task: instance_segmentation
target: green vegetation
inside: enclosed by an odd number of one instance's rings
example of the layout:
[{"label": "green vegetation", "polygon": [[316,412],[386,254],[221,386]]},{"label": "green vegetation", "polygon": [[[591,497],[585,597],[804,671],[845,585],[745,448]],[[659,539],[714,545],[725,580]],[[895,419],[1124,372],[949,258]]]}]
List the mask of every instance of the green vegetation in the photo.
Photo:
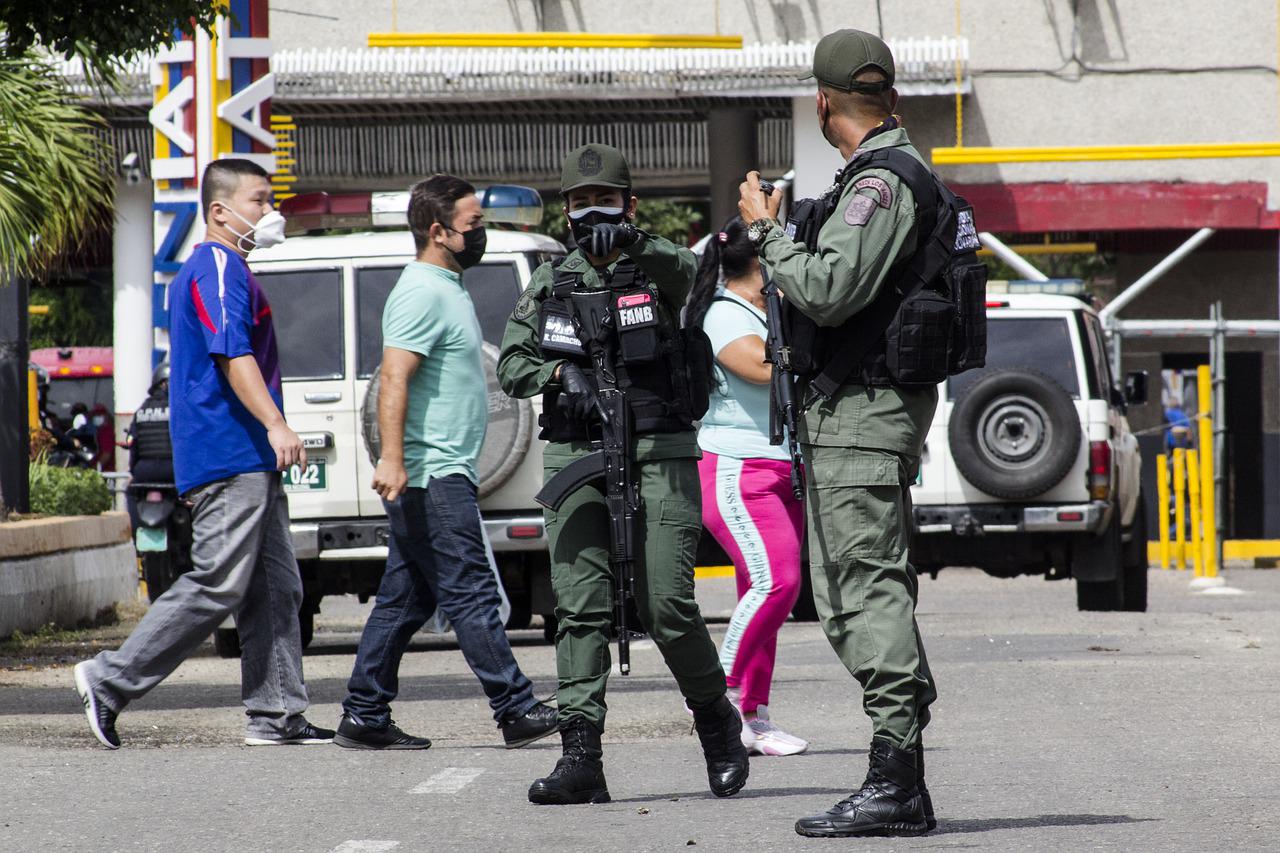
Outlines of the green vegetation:
[{"label": "green vegetation", "polygon": [[60,468],[41,463],[29,465],[30,508],[33,513],[64,516],[73,515],[97,515],[110,509],[112,503],[110,491],[104,478],[95,470],[79,468]]},{"label": "green vegetation", "polygon": [[94,282],[81,286],[34,286],[30,292],[30,304],[51,306],[47,314],[30,316],[30,348],[82,346],[112,346],[112,303],[109,289]]}]

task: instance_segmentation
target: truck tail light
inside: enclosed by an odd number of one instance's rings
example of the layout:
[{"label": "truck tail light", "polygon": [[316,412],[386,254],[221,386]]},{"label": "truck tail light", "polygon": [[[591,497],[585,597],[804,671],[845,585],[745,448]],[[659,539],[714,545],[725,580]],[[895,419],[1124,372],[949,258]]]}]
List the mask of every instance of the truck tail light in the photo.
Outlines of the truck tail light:
[{"label": "truck tail light", "polygon": [[507,535],[509,539],[536,539],[541,537],[543,533],[543,529],[542,525],[536,524],[528,524],[526,525],[509,525],[507,528]]},{"label": "truck tail light", "polygon": [[1090,445],[1088,482],[1090,497],[1095,500],[1105,500],[1109,498],[1111,490],[1111,477],[1112,465],[1110,444],[1106,441],[1092,441]]}]

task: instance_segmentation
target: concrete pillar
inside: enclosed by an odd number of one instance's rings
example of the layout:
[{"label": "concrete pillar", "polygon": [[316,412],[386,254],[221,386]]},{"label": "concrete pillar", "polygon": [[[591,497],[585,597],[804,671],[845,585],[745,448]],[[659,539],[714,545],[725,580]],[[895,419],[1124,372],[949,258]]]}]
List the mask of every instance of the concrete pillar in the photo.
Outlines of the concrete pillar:
[{"label": "concrete pillar", "polygon": [[832,184],[835,172],[844,165],[839,151],[830,145],[822,135],[817,121],[814,95],[793,98],[793,145],[794,167],[796,172],[792,196],[797,199],[817,197]]},{"label": "concrete pillar", "polygon": [[29,441],[28,420],[28,366],[29,350],[28,327],[28,284],[26,279],[10,276],[0,267],[0,513],[11,511],[26,513],[30,510],[28,470]]},{"label": "concrete pillar", "polygon": [[[117,187],[113,239],[113,325],[115,426],[117,441],[121,441],[136,409],[146,398],[151,376],[154,341],[152,326],[153,236],[152,182],[144,180],[139,183],[119,182]],[[128,471],[128,454],[121,452],[116,454],[118,471]]]},{"label": "concrete pillar", "polygon": [[715,107],[709,111],[707,126],[707,140],[710,183],[711,219],[708,230],[714,233],[729,219],[738,214],[739,187],[747,172],[759,168],[756,138],[756,117],[753,109],[742,107]]}]

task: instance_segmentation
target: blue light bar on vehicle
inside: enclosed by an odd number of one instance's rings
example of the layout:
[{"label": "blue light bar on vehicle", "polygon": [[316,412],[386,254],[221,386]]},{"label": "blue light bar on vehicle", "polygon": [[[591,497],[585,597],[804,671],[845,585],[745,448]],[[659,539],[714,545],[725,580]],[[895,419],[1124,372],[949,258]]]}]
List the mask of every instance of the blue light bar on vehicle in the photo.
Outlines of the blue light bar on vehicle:
[{"label": "blue light bar on vehicle", "polygon": [[533,226],[540,225],[543,215],[543,201],[538,191],[530,187],[515,185],[493,185],[479,190],[478,195],[487,222]]}]

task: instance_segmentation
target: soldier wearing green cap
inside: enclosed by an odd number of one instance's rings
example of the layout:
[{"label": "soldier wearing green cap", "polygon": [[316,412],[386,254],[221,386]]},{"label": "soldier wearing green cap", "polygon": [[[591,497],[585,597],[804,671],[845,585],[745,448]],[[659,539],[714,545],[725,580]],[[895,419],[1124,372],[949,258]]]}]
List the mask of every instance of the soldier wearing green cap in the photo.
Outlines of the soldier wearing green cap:
[{"label": "soldier wearing green cap", "polygon": [[[818,613],[832,647],[863,688],[863,705],[873,724],[870,770],[861,788],[823,814],[799,820],[795,830],[806,836],[845,836],[922,833],[936,825],[924,780],[922,736],[936,692],[916,623],[917,576],[907,557],[911,509],[908,487],[917,477],[923,443],[937,404],[936,386],[904,388],[885,380],[884,340],[879,334],[846,381],[806,411],[800,430],[807,471],[810,567]],[[825,35],[816,47],[811,77],[817,81],[817,118],[824,137],[846,160],[823,210],[815,252],[792,240],[776,220],[782,193],[763,194],[755,171],[742,183],[739,209],[764,265],[791,306],[816,323],[828,342],[857,336],[848,330],[884,299],[897,298],[899,269],[917,253],[917,210],[911,188],[889,168],[863,168],[866,153],[896,147],[923,164],[895,113],[894,60],[886,43],[870,33],[849,29]]]},{"label": "soldier wearing green cap", "polygon": [[[497,374],[505,392],[515,397],[543,396],[540,437],[548,441],[543,454],[546,479],[592,450],[590,436],[598,431],[597,377],[573,323],[572,292],[607,288],[620,309],[614,313],[617,383],[625,389],[634,424],[633,466],[641,503],[635,574],[636,608],[694,715],[707,766],[710,788],[719,797],[740,791],[748,776],[747,754],[741,742],[741,721],[727,698],[724,672],[694,597],[693,567],[701,529],[700,487],[696,461],[699,455],[693,423],[701,413],[689,368],[693,361],[676,319],[694,281],[697,263],[691,251],[633,226],[636,206],[628,163],[617,148],[593,142],[568,153],[561,172],[564,208],[575,247],[565,259],[540,265],[507,324]],[[557,511],[546,510],[553,587],[556,597],[559,724],[564,752],[550,775],[533,783],[528,798],[538,804],[608,802],[600,739],[606,716],[605,688],[612,661],[609,648],[614,598],[609,556],[610,524],[603,493],[593,484],[574,491]]]}]

